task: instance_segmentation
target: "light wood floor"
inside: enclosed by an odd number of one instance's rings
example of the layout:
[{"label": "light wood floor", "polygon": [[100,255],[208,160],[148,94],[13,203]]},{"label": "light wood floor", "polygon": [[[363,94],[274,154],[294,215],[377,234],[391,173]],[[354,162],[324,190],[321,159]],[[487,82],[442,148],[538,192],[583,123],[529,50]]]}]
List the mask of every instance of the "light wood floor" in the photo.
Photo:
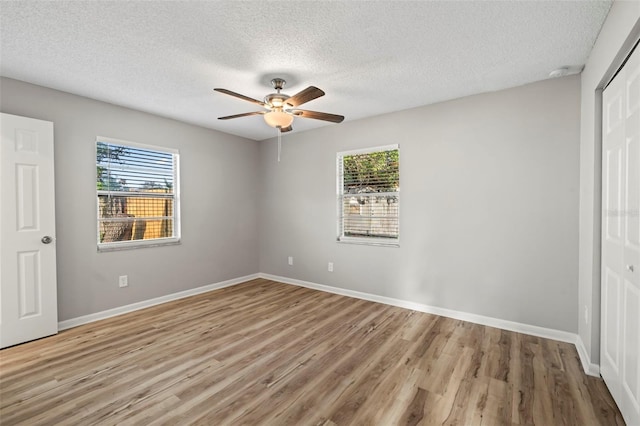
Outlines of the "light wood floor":
[{"label": "light wood floor", "polygon": [[239,425],[419,425],[506,425],[612,425],[624,423],[603,382],[582,372],[576,351],[572,345],[261,279],[71,329],[54,336],[0,351],[0,423],[4,425],[104,424]]}]

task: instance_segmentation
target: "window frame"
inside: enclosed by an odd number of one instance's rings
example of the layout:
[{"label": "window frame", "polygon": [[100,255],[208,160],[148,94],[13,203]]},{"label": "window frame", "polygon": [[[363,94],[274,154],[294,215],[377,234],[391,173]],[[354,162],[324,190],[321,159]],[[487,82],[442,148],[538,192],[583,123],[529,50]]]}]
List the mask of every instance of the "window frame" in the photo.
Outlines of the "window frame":
[{"label": "window frame", "polygon": [[345,156],[371,153],[398,150],[398,172],[400,175],[400,148],[399,144],[392,144],[388,145],[380,146],[344,151],[341,151],[336,154],[336,171],[337,233],[336,242],[341,243],[393,247],[400,247],[400,187],[397,192],[377,193],[366,193],[361,196],[371,196],[389,194],[393,193],[397,196],[398,212],[398,234],[396,238],[373,237],[353,237],[344,235],[344,223],[345,215],[343,212],[344,184],[344,177],[342,161]]},{"label": "window frame", "polygon": [[95,211],[96,227],[96,239],[98,252],[145,248],[179,244],[181,243],[180,189],[180,153],[177,149],[135,142],[107,137],[97,136],[94,145],[94,162],[99,143],[104,143],[152,151],[167,153],[171,154],[173,158],[173,197],[165,197],[173,200],[173,237],[161,238],[106,242],[100,242],[100,197],[105,191],[98,189],[96,184],[95,192],[96,212]]}]

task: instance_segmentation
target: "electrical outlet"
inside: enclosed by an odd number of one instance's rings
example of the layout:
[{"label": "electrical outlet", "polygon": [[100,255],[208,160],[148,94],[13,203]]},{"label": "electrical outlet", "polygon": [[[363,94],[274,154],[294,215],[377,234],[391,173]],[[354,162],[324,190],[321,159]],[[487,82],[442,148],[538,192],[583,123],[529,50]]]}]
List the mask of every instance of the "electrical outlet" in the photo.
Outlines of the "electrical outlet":
[{"label": "electrical outlet", "polygon": [[292,266],[293,264],[293,258],[294,257],[290,256],[288,258],[288,265]]},{"label": "electrical outlet", "polygon": [[122,275],[124,276],[119,276],[119,287],[127,287],[128,285],[128,276],[126,275]]},{"label": "electrical outlet", "polygon": [[333,272],[334,268],[334,266],[333,262],[329,262],[328,265],[328,270],[329,272]]}]

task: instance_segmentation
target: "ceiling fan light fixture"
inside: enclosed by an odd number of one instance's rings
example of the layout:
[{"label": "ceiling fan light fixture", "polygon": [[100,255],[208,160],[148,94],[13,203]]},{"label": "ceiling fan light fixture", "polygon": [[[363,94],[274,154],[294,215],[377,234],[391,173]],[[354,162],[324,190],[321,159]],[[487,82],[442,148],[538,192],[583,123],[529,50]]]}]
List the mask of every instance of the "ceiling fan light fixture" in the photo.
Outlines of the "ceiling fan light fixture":
[{"label": "ceiling fan light fixture", "polygon": [[263,115],[265,122],[270,126],[276,128],[284,128],[288,127],[292,124],[294,117],[291,115],[281,111],[272,111]]}]

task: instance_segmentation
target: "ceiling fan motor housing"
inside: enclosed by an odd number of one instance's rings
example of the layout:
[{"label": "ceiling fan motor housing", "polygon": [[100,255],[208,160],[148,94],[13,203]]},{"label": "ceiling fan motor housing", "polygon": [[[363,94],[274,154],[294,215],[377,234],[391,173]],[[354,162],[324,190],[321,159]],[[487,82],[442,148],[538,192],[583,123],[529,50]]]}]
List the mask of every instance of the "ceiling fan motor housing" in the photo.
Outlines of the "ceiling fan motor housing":
[{"label": "ceiling fan motor housing", "polygon": [[280,93],[274,93],[267,95],[264,99],[264,103],[273,108],[277,108],[281,109],[285,106],[285,102],[290,96]]},{"label": "ceiling fan motor housing", "polygon": [[277,93],[273,93],[268,95],[264,98],[264,102],[271,107],[280,109],[284,107],[286,100],[291,97],[280,92],[287,82],[283,79],[279,78],[275,78],[270,81],[275,90],[276,89]]}]

